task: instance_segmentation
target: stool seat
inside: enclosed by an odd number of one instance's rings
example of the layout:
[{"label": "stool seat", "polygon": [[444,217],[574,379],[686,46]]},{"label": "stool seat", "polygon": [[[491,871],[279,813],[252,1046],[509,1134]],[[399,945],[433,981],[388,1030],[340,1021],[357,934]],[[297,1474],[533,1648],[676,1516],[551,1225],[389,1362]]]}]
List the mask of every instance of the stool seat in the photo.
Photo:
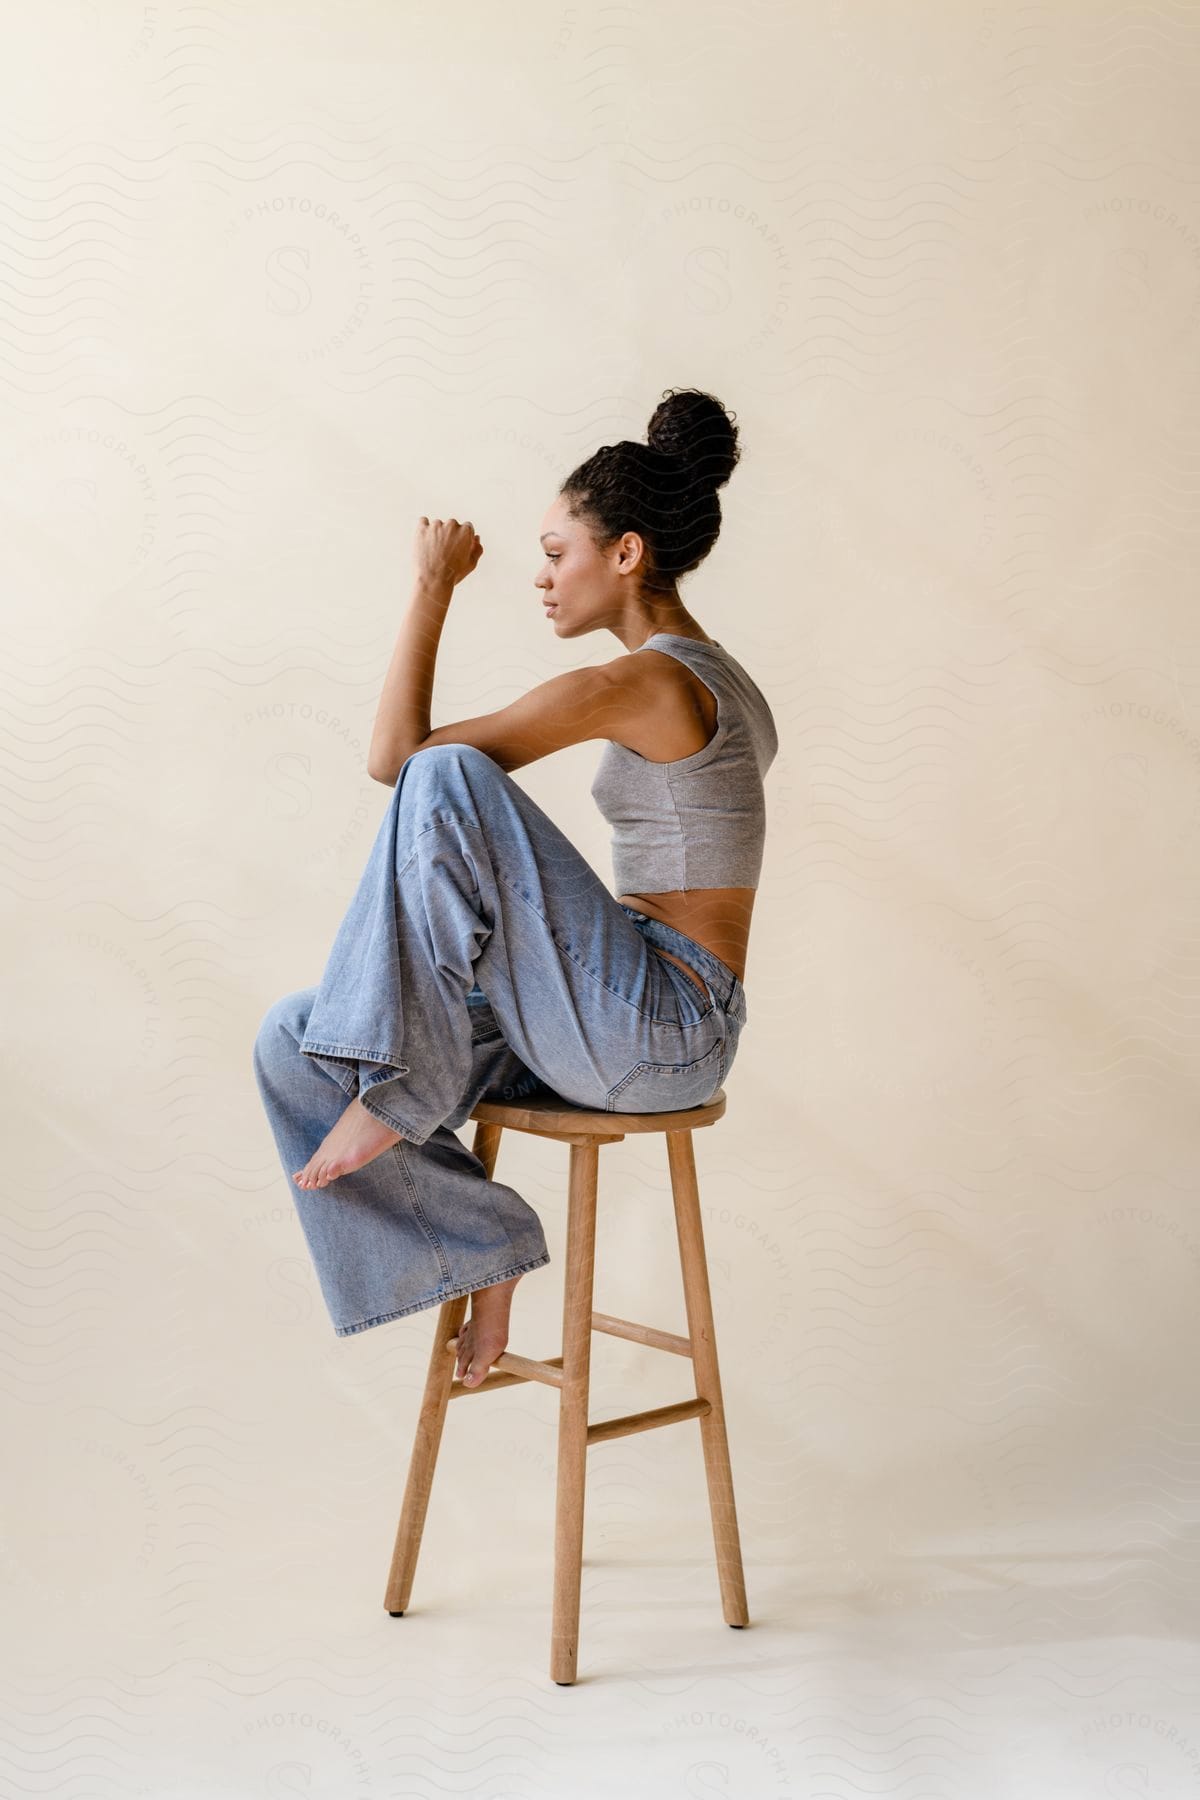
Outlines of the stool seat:
[{"label": "stool seat", "polygon": [[539,1095],[525,1101],[481,1101],[470,1114],[472,1121],[569,1141],[577,1137],[618,1141],[627,1134],[690,1130],[711,1125],[724,1115],[726,1104],[725,1090],[719,1090],[707,1104],[688,1109],[638,1113],[589,1110],[554,1094]]},{"label": "stool seat", "polygon": [[[589,1449],[614,1438],[696,1419],[700,1429],[723,1615],[727,1624],[739,1629],[749,1623],[691,1132],[715,1123],[725,1114],[726,1096],[720,1089],[705,1105],[673,1111],[627,1113],[583,1108],[552,1092],[520,1100],[480,1101],[469,1115],[476,1125],[473,1150],[492,1179],[504,1129],[562,1141],[570,1147],[561,1353],[539,1359],[504,1350],[478,1387],[454,1386],[454,1346],[471,1296],[459,1295],[441,1302],[383,1604],[393,1617],[402,1617],[408,1605],[448,1403],[533,1382],[558,1392],[558,1454],[550,1674],[559,1686],[576,1682],[587,1456]],[[593,1298],[599,1155],[601,1146],[656,1131],[665,1135],[688,1331],[687,1336],[594,1310]],[[590,1349],[594,1332],[617,1336],[692,1362],[694,1395],[659,1407],[594,1422],[589,1417]]]}]

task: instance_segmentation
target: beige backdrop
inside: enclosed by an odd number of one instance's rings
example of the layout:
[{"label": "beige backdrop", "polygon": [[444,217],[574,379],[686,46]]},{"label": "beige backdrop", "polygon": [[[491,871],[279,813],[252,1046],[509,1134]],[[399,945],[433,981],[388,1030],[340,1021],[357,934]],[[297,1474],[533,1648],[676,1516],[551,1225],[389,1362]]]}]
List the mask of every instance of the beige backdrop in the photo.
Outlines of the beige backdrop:
[{"label": "beige backdrop", "polygon": [[[1196,1382],[1200,659],[1194,622],[1200,285],[1200,11],[1193,5],[549,5],[135,5],[7,7],[0,206],[4,482],[7,1202],[4,1355],[5,1782],[24,1795],[605,1797],[1180,1795],[1200,1789]],[[388,796],[364,765],[420,512],[472,518],[487,554],[452,603],[435,693],[435,724],[501,705],[549,674],[615,653],[615,640],[556,642],[535,593],[539,522],[563,475],[601,442],[640,433],[663,388],[704,386],[737,410],[744,444],[718,549],[685,591],[696,616],[761,680],[781,728],[747,980],[749,1018],[721,1126],[696,1138],[753,1628],[736,1635],[721,1622],[698,1435],[689,1424],[591,1452],[578,1686],[549,1684],[554,1395],[524,1387],[451,1413],[410,1617],[389,1620],[381,1601],[434,1312],[341,1341],[333,1337],[251,1076],[253,1033],[277,995],[316,980]],[[604,1151],[597,1306],[684,1329],[662,1141]],[[547,1356],[558,1344],[566,1151],[519,1138],[498,1165],[544,1217],[554,1261],[517,1290],[512,1348]],[[518,778],[610,879],[591,744],[522,770]],[[594,1417],[680,1398],[683,1365],[597,1338]]]}]

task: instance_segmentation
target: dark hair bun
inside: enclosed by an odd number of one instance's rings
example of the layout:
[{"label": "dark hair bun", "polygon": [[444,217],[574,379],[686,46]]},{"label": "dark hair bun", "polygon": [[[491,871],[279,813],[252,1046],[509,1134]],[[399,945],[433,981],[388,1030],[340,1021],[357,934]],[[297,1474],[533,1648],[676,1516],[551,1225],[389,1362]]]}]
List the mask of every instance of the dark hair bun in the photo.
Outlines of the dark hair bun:
[{"label": "dark hair bun", "polygon": [[667,390],[646,427],[649,448],[679,458],[690,480],[717,489],[726,483],[739,459],[738,434],[735,419],[714,396],[695,389]]},{"label": "dark hair bun", "polygon": [[642,536],[648,549],[647,568],[642,584],[646,591],[670,592],[679,578],[697,568],[717,540],[722,520],[718,489],[727,481],[739,458],[735,418],[712,396],[694,389],[667,390],[648,423],[646,443],[626,439],[602,446],[568,475],[558,491],[567,498],[570,516],[584,518],[597,546],[604,549],[619,535],[632,529]]}]

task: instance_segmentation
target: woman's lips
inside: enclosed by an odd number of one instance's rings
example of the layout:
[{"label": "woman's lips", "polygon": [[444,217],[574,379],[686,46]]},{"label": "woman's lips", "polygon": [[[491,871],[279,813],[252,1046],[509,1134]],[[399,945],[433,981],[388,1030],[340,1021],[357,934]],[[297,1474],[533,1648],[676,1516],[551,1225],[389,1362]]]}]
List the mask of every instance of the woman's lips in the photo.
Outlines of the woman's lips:
[{"label": "woman's lips", "polygon": [[549,614],[557,610],[557,603],[544,603],[544,609],[548,615]]}]

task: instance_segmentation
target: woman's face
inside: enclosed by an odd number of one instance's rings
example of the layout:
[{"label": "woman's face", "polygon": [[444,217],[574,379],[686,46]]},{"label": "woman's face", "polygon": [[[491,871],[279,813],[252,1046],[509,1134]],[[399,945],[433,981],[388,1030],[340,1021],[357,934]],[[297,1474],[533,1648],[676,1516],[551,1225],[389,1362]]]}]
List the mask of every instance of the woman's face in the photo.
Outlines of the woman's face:
[{"label": "woman's face", "polygon": [[540,533],[544,560],[534,581],[557,636],[574,636],[613,625],[635,596],[642,555],[642,539],[635,533],[627,533],[603,553],[597,549],[585,522],[569,517],[566,500],[560,495],[545,514]]}]

